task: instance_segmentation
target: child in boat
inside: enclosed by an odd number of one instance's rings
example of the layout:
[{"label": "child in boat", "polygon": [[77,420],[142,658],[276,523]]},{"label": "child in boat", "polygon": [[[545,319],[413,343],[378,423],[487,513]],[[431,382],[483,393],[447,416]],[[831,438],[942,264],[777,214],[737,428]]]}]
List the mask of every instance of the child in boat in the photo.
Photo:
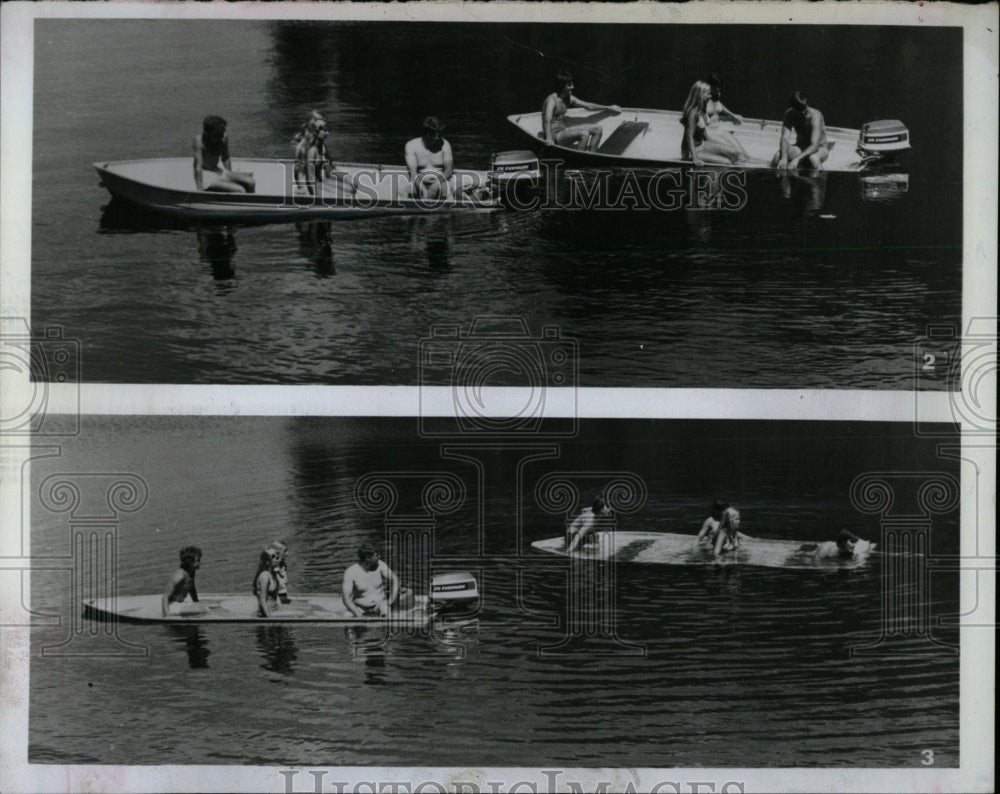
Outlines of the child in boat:
[{"label": "child in boat", "polygon": [[[186,546],[179,551],[180,567],[172,576],[162,598],[162,613],[165,618],[171,611],[171,605],[186,602],[189,595],[191,602],[197,603],[199,599],[195,583],[195,575],[200,565],[202,550],[196,546]],[[185,611],[193,611],[189,609]]]},{"label": "child in boat", "polygon": [[[255,182],[252,174],[232,171],[226,130],[227,124],[226,120],[218,116],[210,115],[203,119],[203,131],[193,139],[194,164],[193,162],[195,184],[198,190],[238,193],[253,193],[255,189]],[[206,184],[203,172],[214,172],[214,176]]]}]

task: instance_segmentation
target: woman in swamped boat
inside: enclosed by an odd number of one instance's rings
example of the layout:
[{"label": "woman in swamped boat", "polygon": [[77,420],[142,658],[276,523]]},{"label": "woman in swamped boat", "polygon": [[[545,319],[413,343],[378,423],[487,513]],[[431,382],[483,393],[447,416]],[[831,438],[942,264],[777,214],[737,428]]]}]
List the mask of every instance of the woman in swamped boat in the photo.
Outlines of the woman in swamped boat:
[{"label": "woman in swamped boat", "polygon": [[696,81],[691,88],[683,109],[680,121],[684,126],[684,133],[681,144],[682,157],[697,166],[704,164],[728,165],[740,162],[743,156],[737,146],[727,141],[721,141],[709,133],[708,103],[711,98],[712,89],[708,82]]}]

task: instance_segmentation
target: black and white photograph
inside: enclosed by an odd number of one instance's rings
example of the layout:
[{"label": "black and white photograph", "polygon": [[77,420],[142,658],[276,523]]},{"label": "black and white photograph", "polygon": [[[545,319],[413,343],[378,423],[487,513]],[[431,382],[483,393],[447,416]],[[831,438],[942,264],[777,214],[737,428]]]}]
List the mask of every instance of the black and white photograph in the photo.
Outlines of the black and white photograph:
[{"label": "black and white photograph", "polygon": [[0,654],[0,791],[251,792],[366,794],[985,792],[995,791],[995,691],[998,7],[940,3],[225,3],[2,3],[0,93]]}]

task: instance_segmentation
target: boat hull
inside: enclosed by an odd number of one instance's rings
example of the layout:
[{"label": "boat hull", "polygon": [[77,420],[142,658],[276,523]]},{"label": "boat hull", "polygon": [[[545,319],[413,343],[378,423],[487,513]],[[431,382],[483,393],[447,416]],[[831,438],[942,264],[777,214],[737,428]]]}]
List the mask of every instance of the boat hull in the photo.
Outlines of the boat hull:
[{"label": "boat hull", "polygon": [[533,542],[532,546],[539,551],[576,559],[674,565],[688,565],[737,564],[768,567],[810,569],[821,568],[854,568],[864,564],[875,546],[867,541],[859,541],[853,558],[823,557],[816,554],[821,544],[805,542],[744,537],[739,548],[725,552],[717,559],[707,542],[698,543],[695,536],[669,533],[629,532],[598,532],[595,541],[586,543],[569,554],[565,551],[563,538],[552,538]]},{"label": "boat hull", "polygon": [[[575,165],[626,167],[691,167],[691,162],[682,158],[681,146],[684,130],[679,111],[625,108],[618,114],[607,111],[592,113],[578,109],[569,110],[566,118],[570,126],[586,123],[599,124],[604,131],[599,151],[591,152],[546,143],[541,139],[542,122],[541,113],[515,114],[506,118],[545,158],[558,158]],[[774,171],[770,163],[778,149],[782,127],[780,120],[744,119],[743,123],[721,122],[711,129],[721,135],[733,135],[751,157],[750,161],[725,166],[705,164],[705,168],[737,168],[745,170]],[[860,173],[877,165],[871,158],[863,158],[857,151],[860,130],[827,126],[826,133],[831,147],[829,156],[823,167],[824,171]]]},{"label": "boat hull", "polygon": [[162,613],[162,595],[145,595],[100,599],[86,599],[82,602],[85,616],[100,620],[118,620],[123,622],[176,624],[181,623],[328,623],[348,625],[393,625],[420,626],[429,622],[435,613],[426,596],[415,596],[413,608],[391,613],[389,617],[356,617],[344,606],[340,595],[327,594],[305,595],[296,594],[288,604],[279,604],[271,617],[263,619],[257,615],[257,599],[251,594],[232,593],[202,594],[199,601],[172,605],[170,614],[165,617]]},{"label": "boat hull", "polygon": [[[154,212],[186,218],[207,218],[255,221],[284,221],[356,218],[392,214],[408,215],[460,211],[488,211],[501,208],[500,197],[490,190],[490,177],[485,171],[455,170],[455,183],[464,190],[459,197],[434,201],[409,198],[409,174],[405,166],[370,164],[336,164],[339,177],[309,186],[296,182],[293,160],[232,160],[233,171],[253,174],[256,185],[255,193],[229,193],[196,189],[191,158],[160,158],[156,159],[93,163],[102,185],[116,198],[136,204]],[[352,196],[346,196],[338,186],[340,179],[348,179],[357,186]]]}]

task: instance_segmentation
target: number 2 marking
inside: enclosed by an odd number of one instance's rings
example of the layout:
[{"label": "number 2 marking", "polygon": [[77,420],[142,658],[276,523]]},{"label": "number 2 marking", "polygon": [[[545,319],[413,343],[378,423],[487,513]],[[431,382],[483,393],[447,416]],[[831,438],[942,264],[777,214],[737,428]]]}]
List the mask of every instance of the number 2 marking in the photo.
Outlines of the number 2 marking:
[{"label": "number 2 marking", "polygon": [[[925,353],[923,356],[924,362],[922,368],[923,371],[932,370],[935,368],[935,363],[936,359],[934,355],[930,353]],[[930,751],[923,751],[926,752],[932,752]]]},{"label": "number 2 marking", "polygon": [[921,751],[923,756],[922,765],[934,765],[934,751],[929,749],[925,749]]}]

